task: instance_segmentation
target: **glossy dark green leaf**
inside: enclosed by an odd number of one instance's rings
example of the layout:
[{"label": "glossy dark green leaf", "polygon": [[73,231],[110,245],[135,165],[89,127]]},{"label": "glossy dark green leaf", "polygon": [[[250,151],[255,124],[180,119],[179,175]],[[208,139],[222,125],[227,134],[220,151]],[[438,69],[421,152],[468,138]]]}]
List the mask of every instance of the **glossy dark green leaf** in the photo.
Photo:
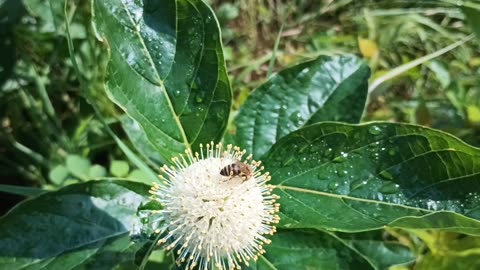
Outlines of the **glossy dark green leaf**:
[{"label": "glossy dark green leaf", "polygon": [[366,269],[372,269],[368,262],[357,253],[347,247],[329,234],[315,231],[287,230],[280,230],[271,238],[272,243],[264,247],[266,252],[258,258],[256,264],[251,266],[252,269],[264,270],[265,269],[287,270],[294,269],[346,269],[357,269],[361,270]]},{"label": "glossy dark green leaf", "polygon": [[218,141],[222,136],[226,126],[231,104],[231,92],[226,71],[218,25],[213,13],[203,1],[169,0],[155,1],[126,0],[128,1],[93,1],[93,19],[97,32],[109,46],[111,58],[107,68],[107,88],[110,98],[116,103],[130,116],[138,122],[151,142],[166,160],[190,147],[196,150],[199,144],[211,141]]},{"label": "glossy dark green leaf", "polygon": [[141,227],[140,220],[136,214],[138,207],[147,200],[149,186],[144,184],[126,181],[104,181],[91,181],[81,184],[68,186],[58,191],[43,194],[33,199],[22,202],[0,219],[0,269],[10,270],[17,269],[111,269],[118,265],[130,265],[129,269],[133,269],[134,254],[145,242],[139,240],[135,242],[133,236]]},{"label": "glossy dark green leaf", "polygon": [[414,254],[405,246],[397,242],[383,240],[383,230],[373,231],[359,233],[345,233],[331,234],[344,244],[364,257],[374,269],[387,269],[393,265],[406,264],[414,262],[415,258]]},{"label": "glossy dark green leaf", "polygon": [[356,269],[360,270],[367,269],[385,269],[390,266],[409,262],[413,259],[412,254],[403,246],[397,244],[381,242],[381,239],[373,239],[369,236],[363,234],[355,239],[346,234],[344,236],[347,240],[331,233],[318,231],[281,230],[271,237],[272,243],[265,246],[266,253],[260,256],[255,264],[249,267],[253,269],[276,269],[280,270],[285,269]]},{"label": "glossy dark green leaf", "polygon": [[[380,228],[391,223],[414,228],[435,228],[478,235],[480,223],[480,150],[465,144],[456,138],[443,132],[411,125],[388,123],[374,123],[362,125],[354,125],[335,123],[323,123],[306,127],[287,136],[275,144],[265,159],[265,167],[272,175],[272,184],[276,187],[275,192],[280,196],[281,228],[315,228],[349,232],[369,230]],[[434,218],[428,214],[437,213]]]},{"label": "glossy dark green leaf", "polygon": [[128,137],[134,146],[141,155],[153,165],[158,168],[163,164],[167,163],[160,154],[148,139],[145,133],[141,128],[139,124],[133,119],[129,117],[122,117],[122,126]]},{"label": "glossy dark green leaf", "polygon": [[255,157],[260,158],[278,139],[303,126],[323,121],[336,121],[354,123],[358,123],[363,112],[367,95],[367,84],[370,73],[368,66],[354,56],[322,56],[314,60],[306,62],[284,70],[275,75],[268,81],[253,92],[242,106],[234,120],[236,129],[227,137],[227,141],[244,148]]}]

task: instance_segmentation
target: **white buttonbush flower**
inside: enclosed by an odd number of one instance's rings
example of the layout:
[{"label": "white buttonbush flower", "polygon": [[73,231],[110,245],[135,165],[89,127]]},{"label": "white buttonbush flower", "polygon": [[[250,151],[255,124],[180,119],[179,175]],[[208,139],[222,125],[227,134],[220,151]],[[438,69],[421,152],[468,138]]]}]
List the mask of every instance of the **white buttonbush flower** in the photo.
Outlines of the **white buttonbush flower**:
[{"label": "white buttonbush flower", "polygon": [[262,245],[271,242],[263,235],[272,234],[277,230],[271,225],[278,222],[279,218],[276,214],[280,207],[275,201],[279,197],[271,193],[271,187],[265,184],[270,178],[268,173],[262,173],[263,167],[250,156],[244,158],[245,151],[229,145],[223,150],[221,144],[214,145],[206,144],[206,150],[200,144],[201,152],[193,154],[188,150],[185,155],[173,159],[175,166],[161,168],[165,175],[161,177],[164,185],[157,184],[151,189],[152,199],[161,203],[164,209],[160,211],[161,227],[155,232],[163,234],[159,243],[166,245],[168,250],[174,250],[178,265],[184,263],[187,269],[240,269],[241,262],[247,265],[249,260],[256,260],[258,255],[264,252]]}]

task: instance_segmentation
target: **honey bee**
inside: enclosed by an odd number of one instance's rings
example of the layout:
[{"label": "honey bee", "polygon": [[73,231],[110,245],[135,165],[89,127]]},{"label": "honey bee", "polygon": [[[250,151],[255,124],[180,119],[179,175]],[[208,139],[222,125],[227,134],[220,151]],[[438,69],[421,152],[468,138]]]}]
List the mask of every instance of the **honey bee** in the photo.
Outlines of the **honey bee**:
[{"label": "honey bee", "polygon": [[245,182],[253,176],[253,171],[252,167],[248,164],[246,164],[238,160],[235,161],[235,162],[224,167],[220,172],[221,175],[226,176],[230,176],[230,178],[236,177],[238,176],[242,178],[244,183]]}]

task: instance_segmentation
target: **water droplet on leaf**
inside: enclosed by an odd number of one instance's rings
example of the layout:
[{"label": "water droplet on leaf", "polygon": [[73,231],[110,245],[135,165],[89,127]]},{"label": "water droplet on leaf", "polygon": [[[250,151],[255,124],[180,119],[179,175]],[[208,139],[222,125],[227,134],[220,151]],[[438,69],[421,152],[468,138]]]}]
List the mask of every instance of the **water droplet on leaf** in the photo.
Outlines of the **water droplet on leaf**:
[{"label": "water droplet on leaf", "polygon": [[337,171],[337,175],[341,177],[345,176],[345,175],[349,173],[347,172],[349,171],[340,169],[338,170]]},{"label": "water droplet on leaf", "polygon": [[327,180],[331,177],[330,176],[327,172],[323,171],[322,171],[317,174],[318,180]]},{"label": "water droplet on leaf", "polygon": [[389,155],[392,156],[396,155],[398,153],[398,149],[397,147],[393,147],[389,149],[388,152]]},{"label": "water droplet on leaf", "polygon": [[343,152],[341,152],[341,155],[334,158],[333,161],[333,162],[340,163],[346,161],[346,160],[348,156],[348,154]]},{"label": "water droplet on leaf", "polygon": [[380,186],[379,192],[383,193],[384,194],[392,194],[397,193],[399,189],[399,185],[395,183],[391,182],[386,184],[381,187]]},{"label": "water droplet on leaf", "polygon": [[387,180],[392,180],[394,179],[393,175],[389,172],[384,170],[385,171],[381,171],[379,174],[381,177]]},{"label": "water droplet on leaf", "polygon": [[377,126],[371,126],[368,130],[370,134],[375,135],[379,135],[381,132],[381,128],[380,128]]},{"label": "water droplet on leaf", "polygon": [[335,182],[332,182],[328,184],[328,188],[333,191],[334,190],[336,190],[338,188],[339,184]]}]

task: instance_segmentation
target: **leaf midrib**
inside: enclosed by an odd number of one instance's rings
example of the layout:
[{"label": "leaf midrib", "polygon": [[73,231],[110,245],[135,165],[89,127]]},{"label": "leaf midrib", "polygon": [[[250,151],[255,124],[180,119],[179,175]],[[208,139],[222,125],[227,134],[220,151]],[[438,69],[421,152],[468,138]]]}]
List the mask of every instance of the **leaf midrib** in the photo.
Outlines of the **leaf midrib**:
[{"label": "leaf midrib", "polygon": [[332,197],[344,200],[349,200],[368,203],[373,204],[379,204],[396,207],[399,207],[412,210],[433,213],[434,211],[422,208],[419,208],[405,205],[392,203],[381,201],[377,201],[363,198],[353,197],[347,195],[343,195],[324,192],[320,191],[301,188],[297,187],[281,185],[281,186],[276,185],[272,185],[272,187],[277,188],[281,190],[285,189],[286,190],[292,190],[297,192],[314,194],[316,195],[328,197]]},{"label": "leaf midrib", "polygon": [[168,106],[175,121],[183,139],[183,143],[187,149],[191,149],[190,143],[188,141],[185,131],[182,126],[180,120],[173,107],[172,101],[171,101],[169,96],[163,83],[163,81],[160,77],[159,73],[155,65],[152,57],[143,39],[140,34],[139,29],[139,25],[135,24],[130,12],[125,5],[124,1],[120,1],[125,10],[128,15],[130,21],[134,27],[133,31],[134,31],[146,53],[147,58],[148,57],[150,64],[153,69],[158,80],[158,85],[161,89],[164,96],[168,104]]}]

